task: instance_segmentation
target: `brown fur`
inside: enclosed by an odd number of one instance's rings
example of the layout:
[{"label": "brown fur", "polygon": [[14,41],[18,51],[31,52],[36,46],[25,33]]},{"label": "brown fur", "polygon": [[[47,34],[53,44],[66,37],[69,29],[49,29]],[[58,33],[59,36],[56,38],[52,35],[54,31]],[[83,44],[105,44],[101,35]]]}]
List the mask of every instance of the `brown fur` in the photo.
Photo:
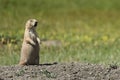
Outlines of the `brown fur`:
[{"label": "brown fur", "polygon": [[39,63],[39,50],[40,48],[39,47],[40,41],[38,37],[35,29],[37,25],[37,20],[33,19],[31,19],[27,21],[26,24],[25,29],[24,38],[21,51],[21,56],[20,60],[19,65],[38,65]]}]

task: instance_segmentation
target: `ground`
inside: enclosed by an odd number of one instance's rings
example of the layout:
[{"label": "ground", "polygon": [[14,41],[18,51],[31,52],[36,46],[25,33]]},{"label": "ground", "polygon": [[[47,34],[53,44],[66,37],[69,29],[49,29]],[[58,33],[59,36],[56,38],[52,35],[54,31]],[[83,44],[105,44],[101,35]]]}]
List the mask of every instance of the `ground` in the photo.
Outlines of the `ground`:
[{"label": "ground", "polygon": [[72,63],[60,63],[46,64],[26,66],[20,66],[16,65],[12,66],[0,66],[0,80],[120,80],[120,68],[118,66],[114,65],[105,66],[96,64],[84,63],[70,62]]}]

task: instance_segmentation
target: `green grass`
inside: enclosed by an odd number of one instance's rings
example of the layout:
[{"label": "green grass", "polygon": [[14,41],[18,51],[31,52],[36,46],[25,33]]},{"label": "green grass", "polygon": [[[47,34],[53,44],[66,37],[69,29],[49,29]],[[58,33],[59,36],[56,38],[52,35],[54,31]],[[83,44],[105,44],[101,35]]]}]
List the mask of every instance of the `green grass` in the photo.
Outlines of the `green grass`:
[{"label": "green grass", "polygon": [[[37,29],[37,31],[41,39],[60,40],[64,44],[62,48],[54,47],[48,48],[41,46],[40,58],[40,62],[42,63],[57,62],[87,62],[94,63],[107,64],[111,64],[115,63],[120,64],[120,53],[120,35],[119,37],[120,31],[119,32],[120,26],[120,14],[119,16],[120,12],[119,10],[120,6],[120,1],[118,0],[65,0],[33,0],[35,1],[29,0],[19,0],[21,1],[13,0],[0,0],[0,43],[1,41],[0,48],[0,65],[11,65],[18,64],[20,55],[20,51],[24,32],[24,25],[27,19],[31,18],[35,18],[39,21],[39,25]],[[1,44],[3,43],[8,43],[6,44]]]}]

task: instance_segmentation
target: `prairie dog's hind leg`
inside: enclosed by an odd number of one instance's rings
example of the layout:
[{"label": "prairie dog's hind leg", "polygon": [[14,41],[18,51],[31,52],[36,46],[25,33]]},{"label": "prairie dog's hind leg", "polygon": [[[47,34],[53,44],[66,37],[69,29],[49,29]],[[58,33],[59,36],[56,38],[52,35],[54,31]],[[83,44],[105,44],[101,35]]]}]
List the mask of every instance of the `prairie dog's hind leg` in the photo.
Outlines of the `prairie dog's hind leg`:
[{"label": "prairie dog's hind leg", "polygon": [[19,65],[27,65],[27,62],[23,61],[20,61]]}]

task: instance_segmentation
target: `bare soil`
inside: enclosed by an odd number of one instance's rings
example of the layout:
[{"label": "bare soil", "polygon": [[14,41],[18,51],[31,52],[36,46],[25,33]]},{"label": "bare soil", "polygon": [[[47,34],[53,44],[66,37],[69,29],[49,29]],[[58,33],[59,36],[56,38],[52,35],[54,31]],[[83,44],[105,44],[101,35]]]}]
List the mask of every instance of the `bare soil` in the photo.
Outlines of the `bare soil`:
[{"label": "bare soil", "polygon": [[120,67],[119,67],[115,65],[110,65],[109,67],[101,65],[95,64],[83,63],[79,63],[73,62],[71,63],[61,63],[45,64],[37,65],[21,66],[16,65],[10,66],[0,66],[0,80],[120,80]]}]

